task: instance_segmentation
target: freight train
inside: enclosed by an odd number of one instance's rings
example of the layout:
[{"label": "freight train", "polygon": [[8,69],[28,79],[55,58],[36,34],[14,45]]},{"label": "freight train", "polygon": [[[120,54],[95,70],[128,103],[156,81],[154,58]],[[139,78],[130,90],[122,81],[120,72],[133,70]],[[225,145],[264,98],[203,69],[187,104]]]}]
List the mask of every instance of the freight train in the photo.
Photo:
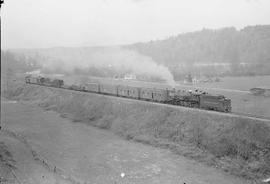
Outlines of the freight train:
[{"label": "freight train", "polygon": [[208,110],[212,110],[222,112],[231,112],[231,100],[222,95],[212,95],[205,92],[200,91],[196,90],[194,92],[190,90],[189,91],[185,90],[165,89],[147,88],[141,87],[137,87],[118,85],[113,85],[97,83],[88,83],[77,85],[65,85],[63,80],[46,78],[42,77],[38,77],[26,76],[24,81],[29,84],[35,84],[52,87],[61,88],[92,93],[95,93],[120,97],[129,98],[140,100],[149,101],[168,104],[202,109]]}]

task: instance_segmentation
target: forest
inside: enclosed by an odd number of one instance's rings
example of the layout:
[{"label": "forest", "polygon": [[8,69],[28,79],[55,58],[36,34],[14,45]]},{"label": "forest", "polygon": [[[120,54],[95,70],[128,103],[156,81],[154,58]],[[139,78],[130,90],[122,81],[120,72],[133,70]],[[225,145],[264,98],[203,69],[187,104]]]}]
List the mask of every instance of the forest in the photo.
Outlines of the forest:
[{"label": "forest", "polygon": [[125,46],[128,48],[137,50],[140,53],[144,55],[149,56],[158,63],[164,64],[170,68],[176,78],[177,73],[198,73],[198,68],[200,68],[199,73],[213,75],[261,75],[270,74],[270,25],[259,25],[257,26],[249,26],[239,30],[233,27],[224,28],[215,30],[209,29],[204,29],[200,31],[185,33],[170,37],[168,39],[152,41],[145,43],[138,43]]}]

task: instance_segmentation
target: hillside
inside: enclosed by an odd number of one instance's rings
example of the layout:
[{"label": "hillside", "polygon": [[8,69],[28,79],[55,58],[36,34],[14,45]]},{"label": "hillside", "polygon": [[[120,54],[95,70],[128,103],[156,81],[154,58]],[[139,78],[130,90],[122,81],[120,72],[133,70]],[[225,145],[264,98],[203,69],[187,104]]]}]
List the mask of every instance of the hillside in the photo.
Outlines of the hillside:
[{"label": "hillside", "polygon": [[[255,180],[268,177],[270,173],[270,164],[269,149],[270,139],[269,130],[270,128],[269,121],[221,113],[217,113],[181,107],[168,106],[163,104],[157,104],[141,101],[135,101],[127,99],[73,91],[61,89],[50,88],[34,85],[29,85],[17,82],[10,81],[10,85],[3,89],[3,96],[11,100],[26,103],[30,103],[34,109],[36,107],[32,105],[38,105],[48,111],[56,111],[63,117],[70,118],[74,122],[78,122],[108,130],[126,139],[135,141],[171,150],[173,152],[201,162],[223,170],[229,173],[237,175],[251,180]],[[58,132],[57,125],[53,122],[54,130],[49,133]],[[33,118],[33,116],[28,115],[27,118]],[[38,118],[33,121],[38,123]],[[47,124],[44,129],[47,130]]]},{"label": "hillside", "polygon": [[182,34],[163,40],[153,41],[146,43],[137,43],[126,47],[132,49],[133,49],[144,55],[147,55],[157,62],[165,64],[171,68],[169,69],[178,70],[184,72],[188,71],[190,67],[205,68],[204,72],[213,72],[213,66],[218,69],[218,66],[223,67],[225,73],[233,75],[254,74],[270,74],[270,67],[269,63],[270,59],[270,25],[265,25],[263,26],[249,26],[239,31],[232,27],[215,30],[208,29],[204,29],[200,31]]}]

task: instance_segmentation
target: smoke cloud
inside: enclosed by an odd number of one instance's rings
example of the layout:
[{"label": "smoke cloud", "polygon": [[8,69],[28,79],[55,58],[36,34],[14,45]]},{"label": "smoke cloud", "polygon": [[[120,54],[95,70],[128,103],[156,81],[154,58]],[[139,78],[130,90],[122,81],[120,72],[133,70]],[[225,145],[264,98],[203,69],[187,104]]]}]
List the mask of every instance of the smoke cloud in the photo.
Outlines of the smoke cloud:
[{"label": "smoke cloud", "polygon": [[[41,54],[47,58],[41,64],[44,69],[54,71],[59,70],[71,73],[78,69],[83,71],[89,69],[90,67],[103,68],[110,68],[114,69],[118,71],[128,71],[133,74],[137,75],[141,75],[158,78],[165,80],[170,86],[175,87],[175,82],[173,76],[167,67],[158,64],[153,61],[150,57],[144,56],[132,50],[129,50],[118,47],[114,47],[110,48],[82,48],[78,49],[66,48],[58,48],[46,50],[41,50]],[[91,75],[91,73],[88,74]]]}]

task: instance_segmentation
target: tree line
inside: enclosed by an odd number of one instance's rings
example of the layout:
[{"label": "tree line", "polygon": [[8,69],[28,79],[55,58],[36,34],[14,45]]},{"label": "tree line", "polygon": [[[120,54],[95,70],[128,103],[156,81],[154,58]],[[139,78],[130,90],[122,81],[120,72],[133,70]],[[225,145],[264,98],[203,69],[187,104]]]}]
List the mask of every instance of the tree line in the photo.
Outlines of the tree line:
[{"label": "tree line", "polygon": [[[152,57],[157,62],[166,65],[172,69],[172,70],[179,70],[179,72],[190,73],[200,66],[202,73],[207,74],[210,70],[213,74],[232,75],[259,75],[270,74],[270,25],[260,25],[256,26],[249,26],[237,31],[234,27],[225,28],[214,30],[209,29],[177,35],[164,40],[158,40],[145,43],[138,43],[126,46],[127,48],[134,49],[140,53]],[[215,68],[219,69],[223,67],[223,72],[216,71]],[[177,71],[173,72],[177,75]],[[210,65],[215,63],[217,65]],[[205,65],[199,65],[201,64],[207,64]]]}]

